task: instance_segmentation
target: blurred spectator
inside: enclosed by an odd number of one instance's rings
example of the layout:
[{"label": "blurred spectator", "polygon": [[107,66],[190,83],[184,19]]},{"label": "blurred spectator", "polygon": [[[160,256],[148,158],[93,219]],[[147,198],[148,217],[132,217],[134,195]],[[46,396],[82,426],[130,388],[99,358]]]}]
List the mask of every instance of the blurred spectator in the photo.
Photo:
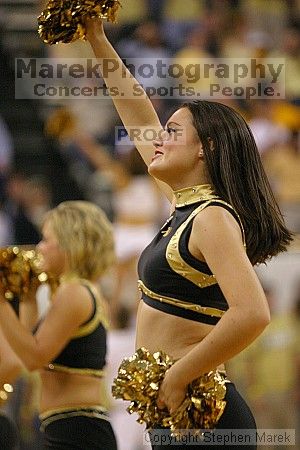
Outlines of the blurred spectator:
[{"label": "blurred spectator", "polygon": [[246,17],[251,29],[258,30],[269,30],[272,36],[272,40],[276,46],[279,44],[282,37],[283,28],[287,25],[289,8],[288,1],[276,0],[241,0],[240,8],[244,17]]},{"label": "blurred spectator", "polygon": [[[82,96],[79,98],[61,97],[57,100],[55,106],[53,98],[49,102],[50,108],[57,107],[67,107],[78,119],[85,130],[94,135],[103,139],[107,138],[110,129],[117,116],[114,109],[111,99],[105,93],[104,83],[101,77],[97,78],[94,76],[78,78],[79,77],[71,77],[66,75],[61,78],[56,78],[52,81],[57,86],[61,85],[71,87],[97,89],[97,97],[86,97]],[[57,63],[65,64],[67,60],[69,66],[72,64],[80,64],[87,68],[87,61],[91,59],[93,66],[97,62],[94,58],[94,55],[89,45],[81,40],[78,40],[67,45],[60,43],[47,47],[48,57],[55,59]]]},{"label": "blurred spectator", "polygon": [[[299,383],[300,377],[300,352],[298,347],[295,359],[296,375],[296,381],[297,379],[295,396],[296,400],[296,433],[299,437],[300,427],[300,387]],[[300,284],[299,284],[295,297],[295,305],[294,309],[295,319],[298,326],[298,338],[300,341],[300,288]]]},{"label": "blurred spectator", "polygon": [[114,399],[110,393],[114,378],[117,376],[118,369],[123,359],[132,355],[135,351],[135,329],[130,310],[123,306],[119,311],[116,318],[116,325],[115,329],[111,330],[108,336],[107,372],[107,384],[109,392],[110,412],[111,421],[115,431],[118,445],[118,450],[145,450],[151,448],[143,442],[143,435],[145,431],[145,426],[134,421],[133,418],[126,410],[129,404],[120,399]]},{"label": "blurred spectator", "polygon": [[5,210],[1,208],[0,211],[0,247],[4,247],[9,245],[13,243],[12,224],[10,216],[7,214]]},{"label": "blurred spectator", "polygon": [[50,186],[47,180],[43,175],[27,176],[20,172],[12,173],[8,180],[7,189],[7,200],[5,205],[5,209],[11,218],[13,235],[12,242],[21,245],[36,244],[40,241],[40,226],[45,212],[51,208],[52,196]]},{"label": "blurred spectator", "polygon": [[59,150],[66,162],[70,176],[74,180],[81,190],[85,199],[90,201],[96,204],[104,210],[110,220],[113,220],[114,216],[112,201],[112,195],[113,187],[111,181],[104,171],[97,168],[91,159],[80,147],[79,138],[80,140],[80,130],[84,130],[84,135],[88,136],[89,142],[96,146],[103,149],[102,154],[104,158],[106,154],[108,159],[108,151],[101,146],[93,135],[84,125],[79,118],[73,111],[66,107],[61,107],[56,109],[49,115],[45,125],[45,133],[52,138],[56,139],[58,144]]},{"label": "blurred spectator", "polygon": [[[186,93],[190,86],[196,93],[201,94],[201,98],[208,98],[209,96],[211,83],[218,82],[213,76],[209,77],[203,77],[202,74],[196,74],[194,70],[192,70],[192,66],[196,67],[201,60],[201,64],[208,64],[213,63],[213,56],[207,51],[208,39],[207,29],[204,27],[199,25],[191,30],[187,35],[185,44],[173,57],[172,64],[178,65],[184,69],[184,75],[176,79],[176,83],[184,86]],[[178,95],[178,100],[184,101],[182,95]]]},{"label": "blurred spectator", "polygon": [[169,59],[170,55],[170,51],[165,45],[162,34],[160,25],[153,21],[144,21],[142,24],[138,25],[134,32],[132,37],[122,39],[117,45],[117,49],[122,58],[124,58],[129,68],[137,80],[141,83],[144,88],[148,88],[156,90],[162,87],[168,87],[171,80],[166,69],[162,69],[163,74],[161,77],[160,72],[157,68],[159,62],[164,67],[169,67],[170,63]]},{"label": "blurred spectator", "polygon": [[163,58],[168,57],[170,53],[164,44],[160,25],[153,21],[147,20],[137,26],[132,37],[128,37],[120,40],[117,46],[121,56],[125,58],[142,58],[143,56],[146,58],[157,58]]},{"label": "blurred spectator", "polygon": [[7,450],[19,450],[19,444],[18,431],[16,425],[2,412],[0,412],[0,448]]},{"label": "blurred spectator", "polygon": [[165,0],[163,3],[163,16],[164,34],[167,45],[173,51],[178,51],[184,44],[185,37],[201,20],[204,10],[204,3],[200,1],[190,0]]},{"label": "blurred spectator", "polygon": [[[299,325],[292,313],[279,312],[276,306],[277,300],[272,290],[266,287],[265,291],[270,307],[272,320],[260,337],[237,357],[230,361],[228,365],[229,377],[231,372],[248,400],[256,420],[258,429],[295,429],[295,395],[296,383],[295,356],[299,351]],[[290,447],[277,446],[273,449],[284,450]]]},{"label": "blurred spectator", "polygon": [[248,37],[249,25],[246,18],[243,14],[237,12],[236,14],[231,17],[230,23],[227,23],[222,36],[221,55],[226,58],[244,58],[251,57],[252,53],[252,50],[249,44]]},{"label": "blurred spectator", "polygon": [[160,23],[162,21],[163,17],[163,2],[160,0],[148,0],[148,14],[150,18],[150,20]]},{"label": "blurred spectator", "polygon": [[[158,58],[164,61],[176,54],[174,60],[185,66],[206,57],[244,58],[257,57],[285,58],[286,89],[287,99],[296,104],[300,102],[300,75],[299,0],[128,0],[120,10],[119,24],[104,24],[116,40],[122,38],[117,45],[124,58],[138,58],[142,64],[148,59],[154,63]],[[100,93],[96,101],[61,99],[56,105],[67,105],[91,140],[77,140],[77,135],[65,137],[60,144],[60,150],[65,159],[73,178],[82,189],[81,195],[102,207],[112,220],[116,209],[115,223],[120,263],[116,272],[112,273],[108,295],[112,295],[120,313],[124,312],[123,305],[135,305],[136,291],[135,254],[139,252],[140,239],[148,238],[167,212],[158,199],[148,177],[149,185],[144,186],[143,174],[132,173],[133,163],[130,158],[135,155],[131,145],[120,155],[113,152],[115,125],[119,123],[110,99]],[[269,300],[273,299],[273,320],[258,344],[242,361],[233,362],[232,369],[237,370],[236,379],[240,374],[240,383],[252,399],[259,426],[290,426],[294,410],[292,386],[296,375],[299,382],[299,350],[296,348],[297,374],[292,373],[293,342],[299,342],[299,336],[294,339],[293,308],[300,274],[299,247],[257,268],[269,287]],[[252,100],[249,104],[249,124],[254,134],[269,177],[289,227],[299,233],[300,200],[299,195],[299,125],[295,125],[296,111],[284,109],[283,115],[276,110],[277,101]],[[14,170],[12,158],[13,147],[10,133],[0,116],[0,194],[5,201],[0,211],[0,246],[16,243],[32,244],[39,240],[39,221],[52,200],[47,181],[28,179],[25,167],[23,174]],[[27,400],[37,387],[28,380],[23,380],[14,398],[19,427],[22,431],[23,449],[40,450],[39,444],[31,441],[36,425],[31,422],[33,410]],[[120,450],[141,450],[143,427],[132,422],[132,418],[125,410],[124,401],[112,403],[113,420],[119,439]],[[122,329],[117,328],[113,333],[109,342],[112,380],[123,357],[132,354],[134,350],[133,331],[131,327]],[[70,57],[77,63],[79,58],[94,58],[90,47],[80,40],[68,45],[45,46],[40,42],[41,48],[46,49],[49,57],[60,58],[63,64]],[[164,124],[170,100],[152,99],[162,110],[160,116]],[[141,79],[142,84],[170,86],[170,80]],[[84,86],[103,86],[103,81],[83,78]],[[147,224],[137,223],[146,218],[145,210],[157,218]],[[298,425],[296,431],[300,431],[300,396],[297,388]],[[11,42],[17,48],[18,32],[16,28]],[[11,173],[8,178],[7,191],[2,188],[9,168]],[[203,96],[206,87],[200,80],[198,88]],[[144,226],[149,228],[144,237],[138,233]],[[154,207],[161,209],[159,218]],[[5,39],[10,40],[9,29]],[[119,317],[116,310],[115,323]],[[62,187],[57,179],[58,189]]]},{"label": "blurred spectator", "polygon": [[117,159],[110,156],[103,147],[98,144],[89,136],[78,130],[73,136],[78,149],[89,161],[99,175],[105,178],[112,188],[112,203],[114,214],[114,229],[117,261],[113,288],[111,295],[111,304],[113,319],[119,308],[126,303],[132,310],[136,310],[137,294],[137,278],[136,267],[137,259],[145,246],[151,241],[157,229],[157,225],[162,219],[165,210],[162,198],[153,179],[147,175],[147,168],[135,148],[131,146],[128,151],[120,155]]},{"label": "blurred spectator", "polygon": [[300,77],[300,31],[299,27],[286,27],[283,31],[280,37],[280,46],[274,49],[269,56],[272,58],[285,58],[285,88],[286,98],[291,101],[300,102],[300,85],[299,81]]},{"label": "blurred spectator", "polygon": [[263,156],[269,151],[273,150],[276,146],[285,144],[289,137],[289,130],[283,125],[279,124],[274,120],[271,101],[256,99],[248,103],[250,110],[250,118],[248,123],[256,141],[259,152]]},{"label": "blurred spectator", "polygon": [[11,135],[6,124],[0,114],[0,202],[2,202],[5,196],[5,186],[7,178],[7,175],[11,168],[13,156],[13,144]]},{"label": "blurred spectator", "polygon": [[134,146],[128,153],[123,154],[120,158],[124,173],[122,185],[115,183],[115,192],[113,197],[115,214],[114,229],[117,260],[115,285],[112,294],[112,301],[115,312],[125,303],[132,311],[136,311],[138,298],[137,283],[137,261],[142,251],[151,241],[157,231],[158,224],[165,219],[166,210],[164,201],[158,189],[154,180],[148,175],[146,166]]},{"label": "blurred spectator", "polygon": [[39,389],[40,383],[38,371],[34,373],[27,373],[20,377],[14,387],[14,395],[8,405],[7,412],[17,426],[19,432],[20,444],[20,450],[42,450],[42,436],[39,430],[40,423],[38,417],[38,410],[40,390]]},{"label": "blurred spectator", "polygon": [[[114,157],[87,132],[70,112],[66,109],[53,116],[54,120],[48,122],[48,130],[62,141],[77,147],[76,151],[85,164],[89,164],[94,174],[92,178],[96,185],[97,181],[105,180],[106,185],[110,187],[115,239],[117,261],[114,281],[111,294],[111,305],[113,320],[122,305],[127,304],[132,310],[136,310],[137,296],[137,276],[136,269],[137,259],[144,248],[151,240],[155,234],[158,224],[165,219],[165,205],[153,179],[147,175],[147,167],[130,141],[126,146],[121,142],[116,142],[116,157]],[[104,181],[99,184],[103,187]]]},{"label": "blurred spectator", "polygon": [[142,21],[146,19],[148,15],[148,9],[147,0],[131,0],[126,2],[120,10],[118,16],[118,22],[122,25],[127,25],[138,24]]},{"label": "blurred spectator", "polygon": [[278,145],[275,151],[268,153],[264,159],[264,166],[278,201],[282,213],[288,228],[295,233],[300,233],[300,135],[299,131],[291,131],[289,141],[283,146]]},{"label": "blurred spectator", "polygon": [[236,6],[238,5],[231,4],[231,1],[225,0],[221,2],[213,0],[209,0],[205,2],[206,7],[199,21],[199,25],[205,27],[207,35],[207,51],[211,54],[216,57],[220,57],[221,55],[222,44],[226,31],[232,24],[232,20],[236,12]]}]

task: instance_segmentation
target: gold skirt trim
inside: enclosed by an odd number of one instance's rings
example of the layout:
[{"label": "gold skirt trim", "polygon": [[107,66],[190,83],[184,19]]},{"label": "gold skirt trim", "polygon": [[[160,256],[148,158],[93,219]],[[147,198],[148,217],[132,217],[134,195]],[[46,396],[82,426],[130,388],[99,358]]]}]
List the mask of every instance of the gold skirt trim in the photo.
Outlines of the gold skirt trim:
[{"label": "gold skirt trim", "polygon": [[88,406],[84,405],[75,405],[77,406],[62,407],[51,409],[44,412],[39,415],[39,418],[41,422],[40,429],[43,432],[48,425],[55,421],[64,419],[72,417],[88,417],[97,418],[109,421],[108,413],[106,408],[102,406],[98,405],[92,405]]}]

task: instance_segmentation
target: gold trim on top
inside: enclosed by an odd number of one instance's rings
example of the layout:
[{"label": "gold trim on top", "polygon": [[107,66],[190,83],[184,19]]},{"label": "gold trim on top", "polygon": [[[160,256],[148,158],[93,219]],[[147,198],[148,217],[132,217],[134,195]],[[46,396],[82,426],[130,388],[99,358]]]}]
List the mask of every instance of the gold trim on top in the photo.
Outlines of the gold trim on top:
[{"label": "gold trim on top", "polygon": [[105,328],[108,329],[109,327],[109,320],[107,315],[105,311],[104,300],[102,296],[98,290],[96,290],[95,286],[88,280],[82,280],[91,290],[95,297],[98,311],[100,314],[100,319]]},{"label": "gold trim on top", "polygon": [[166,249],[166,258],[169,265],[174,272],[187,279],[199,287],[204,288],[217,284],[217,281],[214,274],[211,275],[201,272],[188,264],[182,257],[179,251],[179,241],[184,230],[189,223],[199,212],[203,210],[213,202],[225,205],[234,211],[238,219],[242,234],[243,244],[246,248],[244,228],[238,215],[232,206],[226,202],[218,198],[216,199],[210,200],[202,204],[193,211],[186,220],[186,221],[182,223],[171,238]]},{"label": "gold trim on top", "polygon": [[202,185],[197,185],[174,191],[173,193],[176,199],[176,208],[186,206],[197,202],[209,200],[219,197],[215,194],[214,194],[212,185],[208,184],[204,184]]},{"label": "gold trim on top", "polygon": [[99,293],[95,288],[93,284],[88,280],[75,277],[68,279],[74,279],[83,285],[88,287],[91,291],[94,296],[95,300],[95,304],[96,310],[94,315],[91,320],[87,323],[79,327],[72,337],[72,339],[83,337],[92,333],[97,327],[101,322],[106,329],[110,328],[109,327],[109,322],[104,311],[103,303],[103,299],[101,297]]},{"label": "gold trim on top", "polygon": [[179,244],[180,238],[184,230],[189,223],[198,213],[204,209],[209,205],[210,201],[207,201],[196,208],[180,226],[176,231],[170,240],[167,246],[166,251],[166,258],[168,263],[172,270],[181,276],[187,279],[196,285],[201,288],[205,288],[218,283],[217,282],[215,275],[211,275],[203,273],[189,265],[181,256],[179,250]]},{"label": "gold trim on top", "polygon": [[84,325],[79,327],[72,337],[72,339],[83,337],[88,335],[92,333],[102,321],[101,314],[98,310],[96,305],[96,311],[93,317],[88,323]]},{"label": "gold trim on top", "polygon": [[49,363],[45,368],[47,370],[65,373],[72,374],[84,375],[88,375],[98,377],[103,377],[105,372],[101,369],[80,368],[74,368],[59,364],[55,364]]},{"label": "gold trim on top", "polygon": [[187,302],[170,297],[165,296],[157,294],[147,288],[141,280],[138,280],[138,288],[146,295],[150,297],[163,303],[169,304],[183,309],[188,310],[210,316],[214,317],[221,318],[226,311],[220,310],[216,308],[208,307],[195,304]]}]

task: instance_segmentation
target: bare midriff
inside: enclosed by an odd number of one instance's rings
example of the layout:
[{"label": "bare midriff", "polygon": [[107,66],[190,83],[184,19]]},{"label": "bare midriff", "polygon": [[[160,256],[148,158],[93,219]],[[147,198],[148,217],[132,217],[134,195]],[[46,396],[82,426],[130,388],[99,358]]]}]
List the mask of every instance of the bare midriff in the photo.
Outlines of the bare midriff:
[{"label": "bare midriff", "polygon": [[[137,320],[137,327],[136,348],[144,347],[152,353],[158,351],[164,351],[175,360],[180,359],[190,351],[204,339],[214,326],[179,317],[157,310],[140,301]],[[217,368],[223,370],[225,365],[222,365]]]},{"label": "bare midriff", "polygon": [[41,382],[40,412],[44,412],[49,410],[64,407],[77,406],[88,406],[95,405],[104,406],[105,399],[104,396],[103,380],[89,375],[73,374],[44,370],[40,370]]}]

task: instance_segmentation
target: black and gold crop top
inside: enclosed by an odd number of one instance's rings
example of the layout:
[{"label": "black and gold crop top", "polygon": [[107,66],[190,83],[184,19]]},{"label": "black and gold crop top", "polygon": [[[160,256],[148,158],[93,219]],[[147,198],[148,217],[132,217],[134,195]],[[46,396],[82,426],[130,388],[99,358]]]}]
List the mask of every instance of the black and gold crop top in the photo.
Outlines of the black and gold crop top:
[{"label": "black and gold crop top", "polygon": [[44,368],[46,369],[61,372],[94,376],[99,377],[103,376],[103,369],[105,365],[106,351],[106,329],[107,325],[103,313],[101,305],[97,299],[97,295],[88,281],[82,279],[82,284],[87,288],[91,295],[93,302],[93,311],[91,317],[83,324],[79,327],[76,333],[57,357],[49,364]]},{"label": "black and gold crop top", "polygon": [[176,198],[176,207],[174,212],[166,222],[150,244],[145,249],[141,255],[138,266],[139,279],[138,284],[142,294],[142,300],[151,307],[173,315],[208,324],[216,324],[228,308],[227,302],[214,276],[206,263],[195,258],[188,250],[188,244],[194,218],[201,211],[211,205],[223,207],[231,213],[240,225],[245,246],[244,230],[239,216],[231,206],[214,194],[210,185],[199,185],[173,192]]}]

